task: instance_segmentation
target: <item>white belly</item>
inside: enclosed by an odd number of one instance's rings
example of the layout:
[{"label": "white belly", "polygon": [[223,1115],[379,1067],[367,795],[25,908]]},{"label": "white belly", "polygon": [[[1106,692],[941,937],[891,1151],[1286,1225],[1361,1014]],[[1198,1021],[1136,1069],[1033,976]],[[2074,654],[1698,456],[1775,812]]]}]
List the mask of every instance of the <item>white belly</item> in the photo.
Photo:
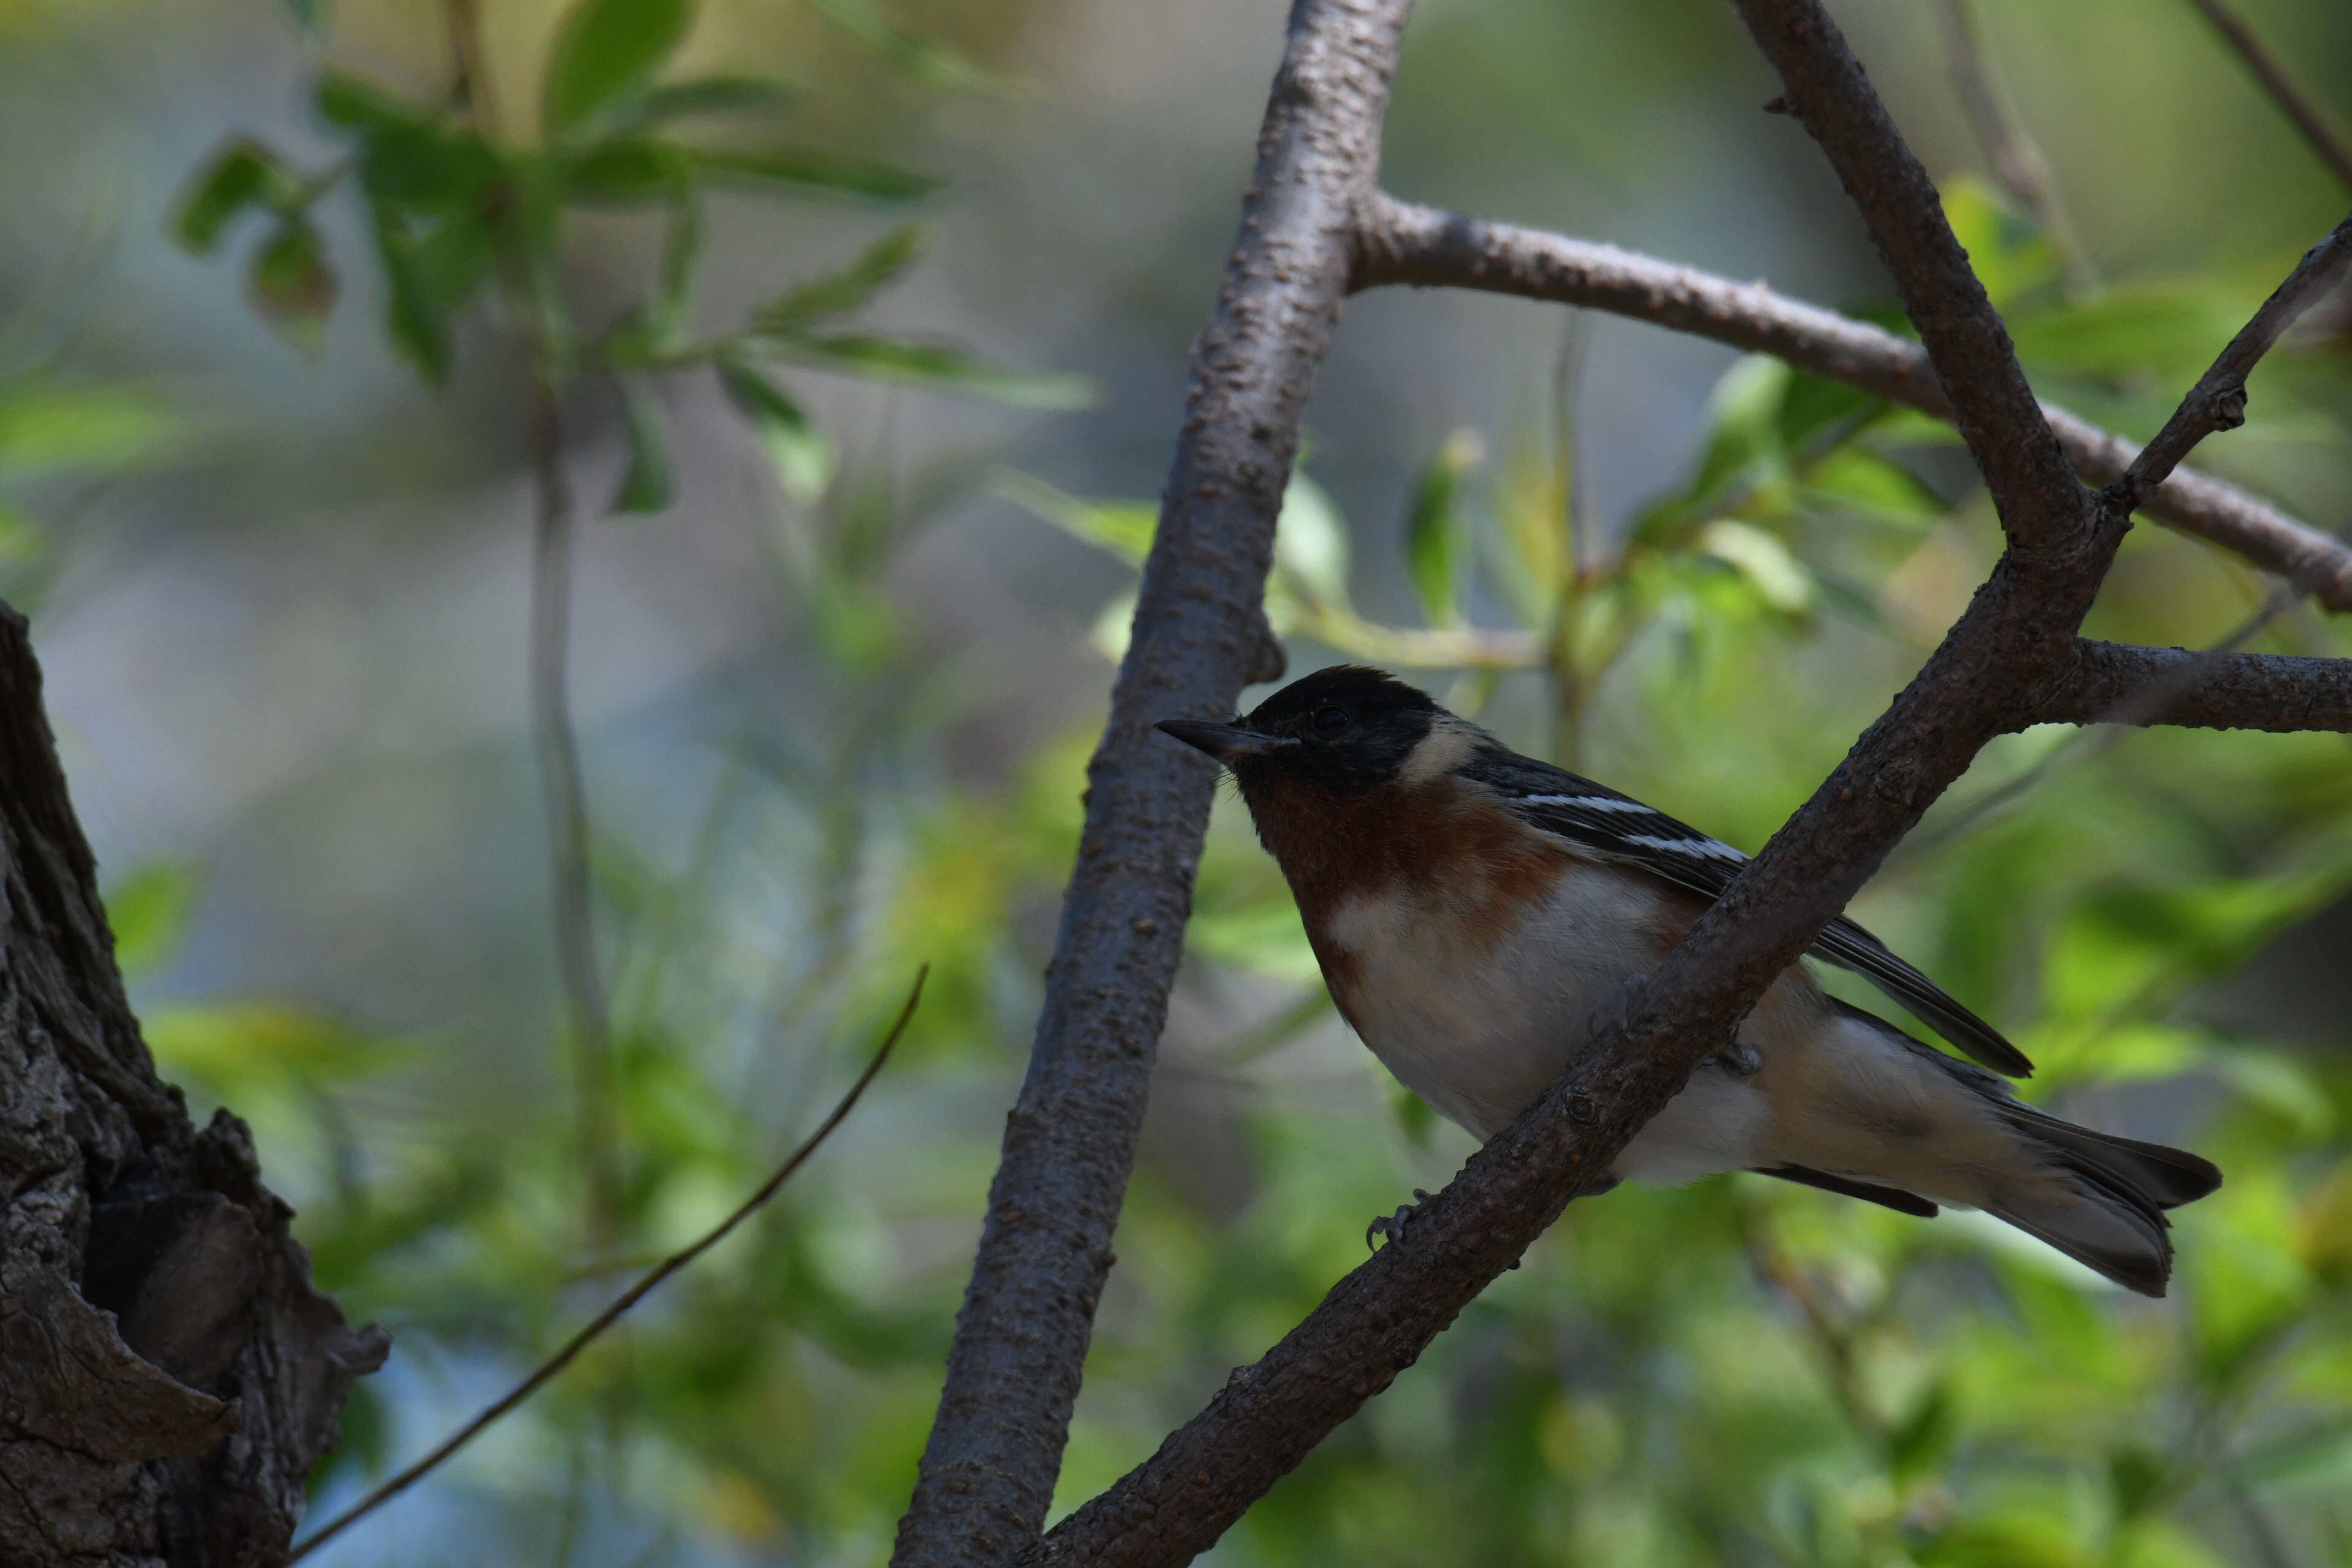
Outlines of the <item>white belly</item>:
[{"label": "white belly", "polygon": [[[1593,1014],[1656,963],[1655,937],[1640,923],[1655,901],[1635,874],[1602,865],[1579,865],[1562,878],[1552,898],[1488,949],[1459,912],[1429,900],[1395,895],[1342,903],[1327,922],[1328,940],[1350,960],[1348,1008],[1366,1043],[1394,1076],[1444,1116],[1482,1140],[1494,1136],[1542,1091],[1591,1039]],[[1769,1108],[1750,1081],[1708,1068],[1621,1154],[1614,1173],[1641,1181],[1671,1184],[1751,1165]]]}]

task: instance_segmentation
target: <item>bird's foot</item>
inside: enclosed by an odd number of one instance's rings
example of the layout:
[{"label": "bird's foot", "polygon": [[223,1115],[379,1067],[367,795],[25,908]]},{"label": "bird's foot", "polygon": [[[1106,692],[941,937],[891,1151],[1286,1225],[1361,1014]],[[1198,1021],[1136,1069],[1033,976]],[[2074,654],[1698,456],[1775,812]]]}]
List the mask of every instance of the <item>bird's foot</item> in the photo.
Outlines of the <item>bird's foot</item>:
[{"label": "bird's foot", "polygon": [[1368,1225],[1366,1235],[1368,1250],[1376,1248],[1375,1237],[1385,1237],[1391,1245],[1402,1244],[1408,1224],[1417,1213],[1419,1204],[1427,1201],[1431,1195],[1424,1190],[1416,1187],[1413,1191],[1414,1203],[1400,1206],[1392,1215],[1375,1216]]},{"label": "bird's foot", "polygon": [[1759,1071],[1762,1065],[1761,1054],[1753,1047],[1742,1045],[1702,1060],[1701,1067],[1715,1067],[1739,1078],[1752,1078]]}]

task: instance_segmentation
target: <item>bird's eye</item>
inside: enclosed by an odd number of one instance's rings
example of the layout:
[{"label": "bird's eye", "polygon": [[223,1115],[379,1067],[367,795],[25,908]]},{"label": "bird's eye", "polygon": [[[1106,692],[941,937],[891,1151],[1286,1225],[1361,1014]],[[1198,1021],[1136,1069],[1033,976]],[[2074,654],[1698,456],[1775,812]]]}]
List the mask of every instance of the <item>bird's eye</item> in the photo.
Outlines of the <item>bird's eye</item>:
[{"label": "bird's eye", "polygon": [[1345,711],[1336,706],[1326,706],[1317,710],[1309,721],[1312,728],[1318,735],[1328,736],[1335,735],[1348,727],[1349,718]]}]

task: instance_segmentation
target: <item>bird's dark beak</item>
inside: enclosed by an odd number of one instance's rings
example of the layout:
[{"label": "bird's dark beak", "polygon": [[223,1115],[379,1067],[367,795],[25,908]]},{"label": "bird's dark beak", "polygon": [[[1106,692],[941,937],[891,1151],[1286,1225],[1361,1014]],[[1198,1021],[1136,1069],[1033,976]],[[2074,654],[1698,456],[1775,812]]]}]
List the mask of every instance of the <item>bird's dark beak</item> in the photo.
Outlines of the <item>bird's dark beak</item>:
[{"label": "bird's dark beak", "polygon": [[1298,742],[1293,739],[1265,736],[1233,724],[1201,721],[1171,720],[1159,722],[1156,728],[1229,765],[1240,760],[1268,755],[1295,747]]}]

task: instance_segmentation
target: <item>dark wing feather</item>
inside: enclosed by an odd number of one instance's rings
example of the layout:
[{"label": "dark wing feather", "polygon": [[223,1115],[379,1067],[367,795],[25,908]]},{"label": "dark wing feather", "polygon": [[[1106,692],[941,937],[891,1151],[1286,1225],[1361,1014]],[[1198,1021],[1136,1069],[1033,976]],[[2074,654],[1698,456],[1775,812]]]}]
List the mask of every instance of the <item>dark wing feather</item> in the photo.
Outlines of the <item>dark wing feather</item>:
[{"label": "dark wing feather", "polygon": [[[1482,747],[1460,771],[1463,777],[1490,788],[1530,825],[1565,839],[1587,852],[1632,865],[1711,899],[1719,897],[1748,857],[1625,795],[1563,770],[1492,745]],[[1861,974],[1974,1060],[2011,1077],[2030,1077],[2032,1063],[2002,1036],[1852,920],[1841,915],[1821,932],[1808,954]]]}]

